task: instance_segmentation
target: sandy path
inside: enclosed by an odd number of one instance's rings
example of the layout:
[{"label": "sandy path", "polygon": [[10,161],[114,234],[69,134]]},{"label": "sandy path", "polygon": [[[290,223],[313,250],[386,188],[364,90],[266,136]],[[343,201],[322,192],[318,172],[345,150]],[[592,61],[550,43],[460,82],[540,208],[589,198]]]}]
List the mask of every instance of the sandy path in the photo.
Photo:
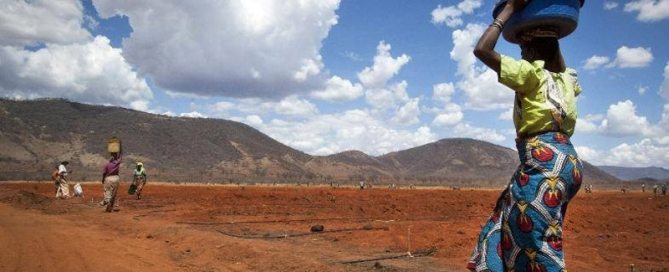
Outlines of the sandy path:
[{"label": "sandy path", "polygon": [[[19,209],[0,203],[0,238],[0,244],[3,248],[0,257],[0,271],[98,271],[102,268],[107,271],[136,271],[140,270],[169,271],[170,267],[162,265],[168,261],[162,256],[151,250],[151,246],[136,239],[129,239],[104,232],[96,228],[88,228],[73,221],[71,216],[45,215],[36,211],[24,209]],[[101,221],[108,221],[114,219],[102,216]]]}]

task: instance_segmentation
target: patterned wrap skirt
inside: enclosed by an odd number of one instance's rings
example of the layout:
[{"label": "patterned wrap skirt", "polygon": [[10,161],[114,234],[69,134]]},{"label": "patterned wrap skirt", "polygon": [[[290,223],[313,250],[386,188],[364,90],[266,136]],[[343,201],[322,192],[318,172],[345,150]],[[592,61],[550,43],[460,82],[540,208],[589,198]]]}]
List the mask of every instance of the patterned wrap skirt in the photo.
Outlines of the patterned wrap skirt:
[{"label": "patterned wrap skirt", "polygon": [[517,148],[521,163],[508,185],[497,201],[492,214],[481,230],[476,246],[467,267],[472,271],[488,271],[492,272],[503,271],[560,272],[565,271],[562,228],[566,210],[570,199],[579,191],[583,177],[583,166],[567,135],[559,132],[548,132],[536,136],[517,140]]}]

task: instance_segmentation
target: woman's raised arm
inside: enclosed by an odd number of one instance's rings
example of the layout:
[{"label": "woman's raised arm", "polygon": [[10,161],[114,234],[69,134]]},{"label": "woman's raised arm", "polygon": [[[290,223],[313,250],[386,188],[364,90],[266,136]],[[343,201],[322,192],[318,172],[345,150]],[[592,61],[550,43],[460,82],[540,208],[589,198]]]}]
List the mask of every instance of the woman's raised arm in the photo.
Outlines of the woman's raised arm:
[{"label": "woman's raised arm", "polygon": [[478,42],[474,50],[475,56],[494,71],[499,73],[501,64],[501,59],[500,54],[495,51],[494,49],[501,33],[504,25],[515,11],[524,8],[528,1],[526,0],[509,0],[490,26],[484,32]]}]

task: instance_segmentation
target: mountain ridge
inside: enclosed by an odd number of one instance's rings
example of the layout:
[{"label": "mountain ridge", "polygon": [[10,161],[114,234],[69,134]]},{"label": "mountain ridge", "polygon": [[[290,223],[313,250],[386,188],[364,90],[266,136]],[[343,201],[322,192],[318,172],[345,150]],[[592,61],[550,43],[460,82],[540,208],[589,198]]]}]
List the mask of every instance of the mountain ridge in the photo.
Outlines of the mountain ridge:
[{"label": "mountain ridge", "polygon": [[[325,156],[313,156],[285,145],[243,123],[219,119],[174,117],[153,114],[117,107],[90,105],[58,99],[47,99],[20,101],[0,99],[0,180],[47,179],[51,168],[60,160],[70,160],[75,179],[94,180],[99,179],[101,166],[106,162],[105,141],[109,136],[118,136],[123,140],[124,156],[123,173],[130,173],[134,161],[144,161],[153,180],[188,182],[199,181],[216,182],[356,182],[363,179],[374,183],[429,184],[460,186],[501,186],[507,183],[518,164],[518,157],[514,150],[483,141],[464,138],[449,138],[408,149],[373,157],[355,149]],[[586,182],[589,175],[594,184],[616,184],[619,180],[586,163]]]},{"label": "mountain ridge", "polygon": [[650,167],[631,167],[609,166],[597,166],[602,170],[622,180],[626,180],[630,181],[633,180],[652,179],[660,181],[669,181],[669,169],[664,169],[666,168],[652,166]]}]

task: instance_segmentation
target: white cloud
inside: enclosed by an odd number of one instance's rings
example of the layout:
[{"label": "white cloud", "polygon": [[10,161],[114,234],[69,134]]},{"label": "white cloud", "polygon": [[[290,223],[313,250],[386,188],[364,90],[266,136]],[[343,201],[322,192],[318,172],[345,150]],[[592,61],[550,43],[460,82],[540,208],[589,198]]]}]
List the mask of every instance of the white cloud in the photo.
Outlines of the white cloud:
[{"label": "white cloud", "polygon": [[600,165],[604,163],[602,159],[603,157],[600,152],[593,148],[586,146],[575,146],[575,148],[580,159],[584,160],[588,162],[596,165]]},{"label": "white cloud", "polygon": [[432,23],[436,25],[440,24],[444,24],[452,28],[458,27],[464,23],[461,17],[465,14],[472,14],[474,10],[482,6],[482,0],[464,0],[457,5],[444,7],[440,5],[431,12],[432,20],[431,18]]},{"label": "white cloud", "polygon": [[664,77],[663,82],[660,88],[659,94],[663,99],[665,103],[663,109],[662,117],[660,123],[664,129],[669,135],[669,60],[664,68],[663,77]]},{"label": "white cloud", "polygon": [[604,5],[603,6],[605,10],[612,10],[618,7],[620,5],[617,2],[613,1],[604,1]]},{"label": "white cloud", "polygon": [[659,93],[666,103],[669,103],[669,61],[668,61],[664,68],[663,75],[663,80]]},{"label": "white cloud", "polygon": [[593,55],[593,56],[587,59],[584,64],[583,68],[587,70],[593,70],[598,68],[610,62],[610,58],[603,56]]},{"label": "white cloud", "polygon": [[449,82],[447,83],[441,83],[434,85],[433,86],[433,99],[447,103],[450,102],[452,97],[455,92],[455,87],[453,83]]},{"label": "white cloud", "polygon": [[605,134],[615,136],[648,136],[657,135],[657,130],[648,121],[646,117],[637,115],[636,107],[632,101],[626,100],[610,106],[607,112],[606,119],[603,120],[601,124],[601,129]]},{"label": "white cloud", "polygon": [[254,115],[277,114],[292,118],[303,118],[318,114],[318,108],[308,100],[298,97],[300,96],[292,95],[278,101],[266,100],[257,98],[231,99],[217,102],[203,107],[209,111],[212,116],[221,117],[229,117],[235,112],[240,112],[249,115]]},{"label": "white cloud", "polygon": [[644,95],[647,92],[648,88],[647,86],[639,86],[637,90],[640,95]]},{"label": "white cloud", "polygon": [[615,165],[633,167],[656,166],[669,167],[669,146],[656,145],[649,139],[644,139],[639,142],[633,144],[623,143],[611,149],[607,156],[605,156],[604,163],[610,165]]},{"label": "white cloud", "polygon": [[255,127],[259,126],[263,124],[263,121],[261,117],[257,115],[248,115],[245,119],[246,123],[250,125]]},{"label": "white cloud", "polygon": [[645,48],[641,47],[631,48],[623,46],[617,50],[617,54],[616,59],[608,66],[615,66],[621,68],[639,68],[648,66],[653,60],[653,56],[649,48]]},{"label": "white cloud", "polygon": [[513,109],[514,108],[510,107],[508,109],[500,113],[498,117],[499,120],[504,120],[509,121],[513,120]]},{"label": "white cloud", "polygon": [[366,100],[368,104],[377,109],[385,109],[392,108],[402,103],[406,103],[410,99],[406,91],[408,84],[406,81],[402,81],[393,85],[392,85],[387,88],[379,89],[370,89],[365,92]]},{"label": "white cloud", "polygon": [[453,132],[455,137],[464,137],[477,139],[486,141],[491,142],[499,143],[505,141],[506,137],[502,134],[498,133],[495,129],[477,127],[467,123],[458,123],[454,128]]},{"label": "white cloud", "polygon": [[311,97],[322,100],[331,101],[339,101],[352,100],[357,98],[363,95],[363,89],[361,85],[357,83],[353,84],[348,80],[341,78],[337,76],[332,76],[326,83],[325,89],[312,92]]},{"label": "white cloud", "polygon": [[454,103],[447,103],[444,108],[444,109],[439,112],[435,117],[432,122],[433,125],[438,126],[452,126],[457,124],[461,122],[464,116],[464,115],[460,106]]},{"label": "white cloud", "polygon": [[393,58],[390,53],[391,45],[381,41],[377,47],[377,54],[374,58],[374,62],[372,67],[365,67],[362,71],[358,73],[358,77],[361,83],[367,88],[373,89],[382,88],[385,86],[387,81],[397,74],[402,67],[409,62],[411,58],[404,54],[396,58]]},{"label": "white cloud", "polygon": [[91,35],[81,26],[84,21],[83,7],[80,1],[76,0],[71,0],[51,1],[47,0],[39,1],[18,1],[4,0],[0,5],[0,45],[22,46],[29,45],[36,45],[40,43],[48,43],[67,44],[77,42],[84,42],[90,39]]},{"label": "white cloud", "polygon": [[652,22],[661,20],[669,18],[669,0],[637,0],[625,4],[624,11],[629,12],[633,12],[638,11],[639,13],[636,19],[643,22]]},{"label": "white cloud", "polygon": [[593,133],[600,132],[600,128],[597,124],[598,122],[602,123],[601,122],[604,118],[604,116],[600,114],[595,115],[591,114],[589,114],[582,118],[578,118],[575,131],[578,133]]},{"label": "white cloud", "polygon": [[273,108],[277,113],[285,115],[304,116],[310,115],[318,113],[317,107],[306,99],[301,99],[294,95],[287,97],[276,103],[270,102],[266,102],[268,106]]},{"label": "white cloud", "polygon": [[474,77],[458,82],[459,89],[463,90],[466,96],[467,100],[465,104],[466,107],[478,110],[486,110],[505,109],[512,106],[514,97],[513,91],[502,85],[497,82],[497,74],[492,70],[486,68],[485,72],[478,74]]},{"label": "white cloud", "polygon": [[457,82],[457,87],[465,94],[466,98],[465,106],[472,109],[482,110],[505,109],[512,106],[513,100],[513,91],[498,83],[496,71],[486,68],[476,68],[476,60],[473,51],[475,43],[484,31],[484,25],[480,24],[468,24],[464,29],[460,29],[453,31],[452,35],[454,46],[450,53],[450,57],[457,62],[457,74],[461,76],[461,80]]},{"label": "white cloud", "polygon": [[203,1],[194,6],[191,2],[176,0],[131,1],[94,0],[94,4],[101,17],[106,18],[117,15],[127,15],[133,31],[124,41],[124,56],[143,74],[149,74],[159,87],[176,92],[235,97],[272,97],[277,98],[320,88],[326,79],[322,72],[323,64],[319,51],[332,26],[337,23],[337,11],[340,0],[295,0],[285,1],[259,0]]},{"label": "white cloud", "polygon": [[316,155],[325,155],[352,149],[359,150],[372,155],[379,155],[394,151],[401,150],[436,141],[436,136],[427,126],[422,126],[414,130],[402,130],[390,128],[384,121],[373,117],[367,110],[351,110],[340,113],[315,115],[305,120],[297,122],[274,119],[257,127],[261,130],[274,138],[294,148]]},{"label": "white cloud", "polygon": [[208,118],[205,115],[197,111],[191,111],[193,112],[182,113],[178,115],[181,117],[198,118]]},{"label": "white cloud", "polygon": [[392,118],[391,121],[398,124],[403,125],[410,125],[418,123],[419,121],[418,117],[420,113],[419,104],[420,98],[412,98],[405,104],[398,109],[396,113]]},{"label": "white cloud", "polygon": [[[323,67],[322,61],[322,57],[320,55],[316,55],[314,58],[308,59],[302,59],[302,65],[299,70],[295,72],[293,76],[295,80],[299,82],[303,82],[307,80],[311,76],[318,75]],[[252,76],[256,79],[260,77],[259,73],[254,68],[254,72]]]},{"label": "white cloud", "polygon": [[101,35],[91,41],[67,45],[49,44],[37,51],[30,51],[8,46],[0,47],[0,91],[3,96],[28,98],[49,97],[61,97],[90,103],[124,105],[143,110],[148,108],[148,100],[152,99],[153,95],[145,80],[137,75],[123,57],[120,49],[112,48],[108,39]]}]

